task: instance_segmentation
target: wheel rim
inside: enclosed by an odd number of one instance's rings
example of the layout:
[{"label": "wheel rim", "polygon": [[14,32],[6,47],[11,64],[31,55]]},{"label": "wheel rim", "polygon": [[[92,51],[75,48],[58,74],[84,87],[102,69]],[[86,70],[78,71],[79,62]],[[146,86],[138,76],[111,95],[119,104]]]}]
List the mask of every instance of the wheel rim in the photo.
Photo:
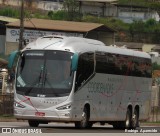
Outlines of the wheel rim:
[{"label": "wheel rim", "polygon": [[126,119],[125,123],[125,127],[128,128],[130,128],[131,122],[131,120],[130,111],[127,111]]},{"label": "wheel rim", "polygon": [[85,112],[83,112],[82,117],[81,123],[83,127],[85,127],[87,119],[87,116]]},{"label": "wheel rim", "polygon": [[130,123],[129,115],[127,113],[126,123],[126,127],[129,127]]},{"label": "wheel rim", "polygon": [[138,119],[137,111],[135,111],[133,117],[132,118],[132,122],[133,128],[137,127]]}]

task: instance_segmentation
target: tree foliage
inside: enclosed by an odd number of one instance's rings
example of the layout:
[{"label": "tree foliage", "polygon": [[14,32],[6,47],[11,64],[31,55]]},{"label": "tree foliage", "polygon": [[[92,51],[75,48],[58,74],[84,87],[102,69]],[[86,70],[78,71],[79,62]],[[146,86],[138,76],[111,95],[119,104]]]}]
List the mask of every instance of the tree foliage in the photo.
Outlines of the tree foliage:
[{"label": "tree foliage", "polygon": [[137,41],[138,39],[138,42],[145,42],[156,43],[160,43],[160,37],[159,39],[160,31],[160,23],[155,21],[154,19],[150,19],[148,20],[145,22],[144,22],[140,20],[136,21],[137,20],[133,21],[134,22],[130,24],[129,31],[131,38],[132,41]]},{"label": "tree foliage", "polygon": [[48,17],[53,20],[67,20],[67,13],[63,10],[59,10],[61,11],[54,11],[56,12],[50,11],[48,13]]},{"label": "tree foliage", "polygon": [[2,8],[0,11],[0,15],[2,16],[13,17],[18,18],[20,15],[19,11],[16,9],[9,7],[5,7],[7,8]]},{"label": "tree foliage", "polygon": [[64,12],[65,10],[67,14],[67,20],[73,21],[74,20],[78,20],[80,18],[79,7],[79,2],[76,0],[64,0],[63,5]]},{"label": "tree foliage", "polygon": [[158,64],[156,63],[158,62],[155,62],[152,64],[152,68],[153,72],[155,70],[160,70],[160,65]]}]

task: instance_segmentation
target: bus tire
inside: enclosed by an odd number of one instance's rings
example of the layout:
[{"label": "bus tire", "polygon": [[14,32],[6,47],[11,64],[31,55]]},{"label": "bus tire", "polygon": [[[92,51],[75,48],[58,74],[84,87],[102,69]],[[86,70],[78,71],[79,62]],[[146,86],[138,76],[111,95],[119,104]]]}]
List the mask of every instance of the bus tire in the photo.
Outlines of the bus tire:
[{"label": "bus tire", "polygon": [[132,116],[131,115],[131,111],[128,109],[127,108],[125,123],[124,121],[125,124],[124,125],[125,129],[130,129],[131,127],[131,120]]},{"label": "bus tire", "polygon": [[39,122],[37,121],[32,120],[28,120],[29,126],[32,127],[38,127],[39,126]]},{"label": "bus tire", "polygon": [[135,109],[132,117],[132,128],[134,129],[138,126],[139,122],[139,114],[137,109]]},{"label": "bus tire", "polygon": [[112,124],[114,129],[123,129],[123,127],[124,129],[123,122],[118,121],[116,122],[115,122]]},{"label": "bus tire", "polygon": [[93,124],[93,122],[88,122],[88,124],[87,128],[92,128]]},{"label": "bus tire", "polygon": [[92,127],[92,124],[89,123],[89,118],[88,111],[86,107],[85,106],[82,114],[82,120],[78,122],[75,122],[75,127],[78,128],[85,128]]}]

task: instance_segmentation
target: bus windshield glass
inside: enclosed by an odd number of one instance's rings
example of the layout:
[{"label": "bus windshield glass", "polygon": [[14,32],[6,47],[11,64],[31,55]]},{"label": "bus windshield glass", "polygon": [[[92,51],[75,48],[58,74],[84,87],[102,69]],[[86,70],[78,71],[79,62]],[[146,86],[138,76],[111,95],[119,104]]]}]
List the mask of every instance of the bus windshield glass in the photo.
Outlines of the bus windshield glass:
[{"label": "bus windshield glass", "polygon": [[18,65],[16,79],[16,91],[18,94],[36,97],[59,97],[68,96],[71,90],[72,86],[73,74],[71,71],[71,61],[73,54],[73,53],[61,51],[26,51],[21,54]]}]

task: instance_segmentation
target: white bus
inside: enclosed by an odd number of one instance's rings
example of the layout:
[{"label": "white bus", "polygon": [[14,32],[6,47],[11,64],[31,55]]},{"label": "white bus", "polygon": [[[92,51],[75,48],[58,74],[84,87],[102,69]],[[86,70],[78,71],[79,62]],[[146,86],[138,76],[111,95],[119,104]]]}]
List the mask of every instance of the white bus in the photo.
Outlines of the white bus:
[{"label": "white bus", "polygon": [[[151,58],[147,53],[114,47],[109,46],[105,46],[102,42],[94,40],[74,37],[50,36],[46,36],[37,39],[36,41],[29,44],[19,53],[19,58],[16,70],[14,102],[14,116],[18,119],[28,120],[30,127],[38,127],[40,123],[58,122],[75,123],[75,127],[80,128],[87,128],[92,127],[93,124],[99,122],[102,126],[106,123],[112,124],[114,128],[136,128],[141,120],[147,120],[150,112],[151,86]],[[11,67],[14,59],[13,59],[16,53],[13,53],[10,58],[10,65]]]}]

